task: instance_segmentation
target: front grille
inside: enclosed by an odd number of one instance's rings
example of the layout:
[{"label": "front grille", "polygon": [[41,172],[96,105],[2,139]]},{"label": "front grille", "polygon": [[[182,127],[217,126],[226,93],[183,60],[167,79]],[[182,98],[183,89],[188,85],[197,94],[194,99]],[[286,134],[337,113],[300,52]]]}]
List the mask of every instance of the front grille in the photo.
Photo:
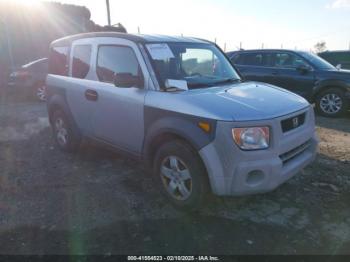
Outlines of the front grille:
[{"label": "front grille", "polygon": [[302,113],[302,114],[286,119],[281,121],[281,125],[283,133],[290,131],[301,126],[305,123],[305,119],[306,113]]},{"label": "front grille", "polygon": [[311,143],[310,140],[306,142],[287,152],[279,156],[283,163],[284,164],[285,164],[289,161],[301,154],[309,147]]}]

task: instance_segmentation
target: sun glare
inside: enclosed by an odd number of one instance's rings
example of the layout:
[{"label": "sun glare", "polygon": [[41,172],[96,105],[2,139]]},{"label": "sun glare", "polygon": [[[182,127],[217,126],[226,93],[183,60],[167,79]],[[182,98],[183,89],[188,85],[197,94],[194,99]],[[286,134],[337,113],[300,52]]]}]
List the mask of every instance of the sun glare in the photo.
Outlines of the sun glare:
[{"label": "sun glare", "polygon": [[17,2],[21,4],[25,5],[29,7],[38,7],[40,5],[41,1],[39,0],[14,0]]}]

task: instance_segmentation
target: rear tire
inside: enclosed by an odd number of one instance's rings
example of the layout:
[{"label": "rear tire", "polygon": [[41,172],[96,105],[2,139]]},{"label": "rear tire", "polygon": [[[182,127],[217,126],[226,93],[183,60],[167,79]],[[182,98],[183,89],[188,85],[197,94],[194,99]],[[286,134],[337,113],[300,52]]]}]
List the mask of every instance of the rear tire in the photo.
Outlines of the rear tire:
[{"label": "rear tire", "polygon": [[316,109],[319,114],[326,117],[337,117],[341,116],[346,112],[349,107],[349,103],[346,98],[344,93],[341,89],[337,88],[330,88],[320,93],[316,98]]},{"label": "rear tire", "polygon": [[208,176],[200,158],[195,150],[186,143],[180,140],[175,140],[163,144],[157,151],[154,162],[154,172],[156,181],[165,197],[177,208],[189,211],[194,211],[200,209],[203,205],[209,194],[209,187]]},{"label": "rear tire", "polygon": [[73,152],[77,151],[80,145],[81,137],[74,132],[72,126],[67,117],[61,110],[57,110],[53,113],[52,120],[52,125],[54,137],[57,145],[62,151],[69,152]]},{"label": "rear tire", "polygon": [[37,83],[34,88],[34,96],[36,100],[44,102],[45,100],[46,102],[46,87],[45,83]]}]

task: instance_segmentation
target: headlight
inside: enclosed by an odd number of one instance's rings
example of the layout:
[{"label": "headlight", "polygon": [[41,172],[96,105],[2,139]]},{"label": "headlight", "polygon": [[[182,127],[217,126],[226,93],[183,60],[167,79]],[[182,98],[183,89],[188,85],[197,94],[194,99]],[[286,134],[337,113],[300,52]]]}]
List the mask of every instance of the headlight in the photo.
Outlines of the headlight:
[{"label": "headlight", "polygon": [[236,128],[232,129],[232,132],[233,138],[235,142],[241,149],[246,150],[254,150],[265,149],[269,147],[269,139],[270,141],[269,128],[267,127],[250,127],[248,128]]}]

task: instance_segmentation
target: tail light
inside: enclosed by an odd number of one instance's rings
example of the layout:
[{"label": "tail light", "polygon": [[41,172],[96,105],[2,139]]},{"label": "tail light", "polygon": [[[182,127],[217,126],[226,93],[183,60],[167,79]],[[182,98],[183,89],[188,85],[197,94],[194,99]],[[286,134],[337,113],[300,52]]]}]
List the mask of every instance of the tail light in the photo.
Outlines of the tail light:
[{"label": "tail light", "polygon": [[14,76],[19,79],[21,80],[25,80],[29,78],[30,76],[29,72],[27,71],[19,71],[15,73]]}]

